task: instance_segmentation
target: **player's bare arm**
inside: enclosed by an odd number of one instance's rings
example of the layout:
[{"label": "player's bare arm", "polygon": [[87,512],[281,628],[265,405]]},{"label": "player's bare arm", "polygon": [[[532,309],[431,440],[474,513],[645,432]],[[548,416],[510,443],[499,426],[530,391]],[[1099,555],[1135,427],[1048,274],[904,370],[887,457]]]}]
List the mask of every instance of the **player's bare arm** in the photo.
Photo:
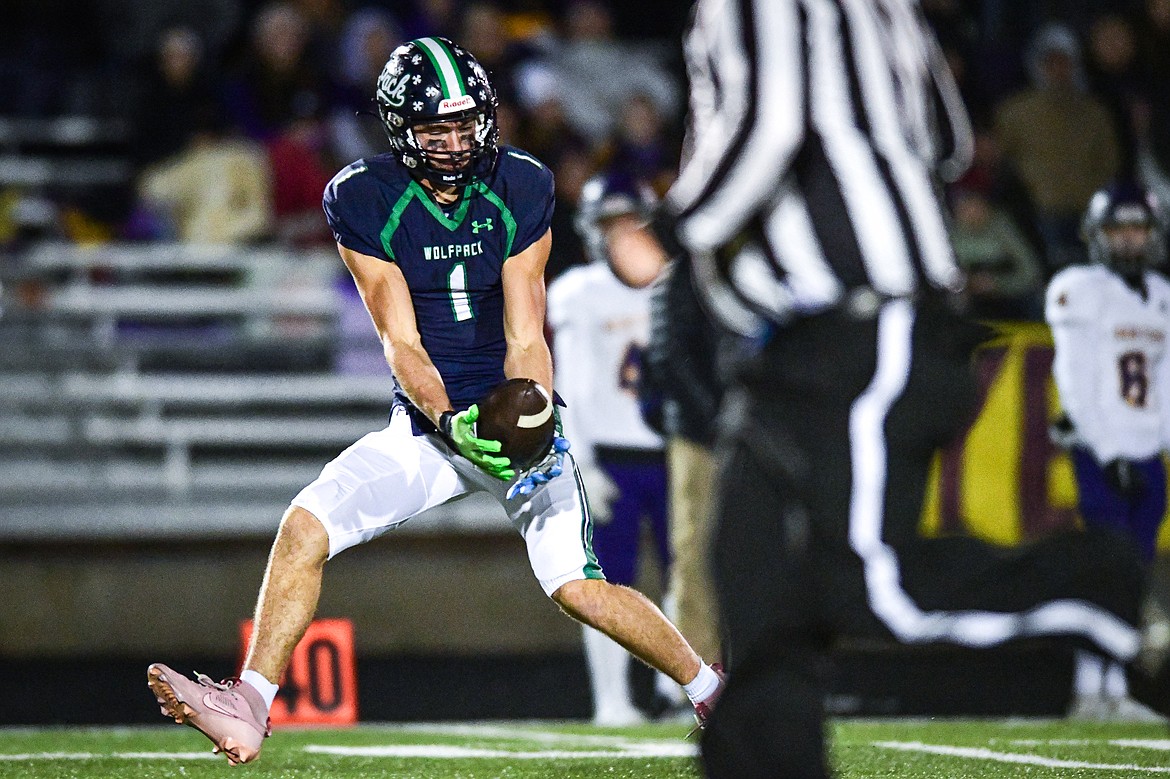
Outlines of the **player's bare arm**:
[{"label": "player's bare arm", "polygon": [[423,346],[406,280],[398,266],[352,250],[339,244],[338,249],[354,280],[363,301],[372,319],[389,364],[400,385],[413,403],[437,424],[442,413],[452,408],[443,380]]},{"label": "player's bare arm", "polygon": [[552,243],[551,228],[539,239],[523,251],[511,257],[504,263],[501,276],[504,294],[504,326],[507,345],[504,367],[505,375],[510,378],[530,378],[539,382],[551,392],[553,388],[551,354],[544,333],[546,294],[544,274]]}]

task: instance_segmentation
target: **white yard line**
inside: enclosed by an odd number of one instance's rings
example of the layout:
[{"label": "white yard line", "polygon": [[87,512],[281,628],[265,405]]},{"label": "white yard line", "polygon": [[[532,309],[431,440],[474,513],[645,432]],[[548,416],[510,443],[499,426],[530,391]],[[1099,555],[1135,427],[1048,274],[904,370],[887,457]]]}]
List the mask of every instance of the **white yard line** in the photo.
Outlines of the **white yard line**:
[{"label": "white yard line", "polygon": [[649,758],[694,757],[698,755],[697,744],[680,739],[639,739],[616,735],[596,735],[567,733],[543,730],[533,727],[470,723],[410,723],[387,726],[392,730],[490,740],[505,740],[564,746],[595,747],[591,750],[554,749],[531,751],[449,745],[390,745],[354,747],[316,744],[304,747],[306,752],[347,756],[378,757],[476,758],[531,759]]},{"label": "white yard line", "polygon": [[998,762],[1041,766],[1055,768],[1073,768],[1166,774],[1170,774],[1170,767],[1153,767],[1128,764],[1108,764],[1050,758],[1037,755],[999,752],[982,748],[927,744],[920,742],[878,741],[872,745],[882,748]]},{"label": "white yard line", "polygon": [[543,723],[535,722],[531,726],[519,725],[506,726],[490,723],[411,723],[386,725],[387,729],[400,732],[423,733],[485,740],[531,742],[548,745],[595,747],[591,750],[552,749],[533,751],[517,751],[505,749],[448,745],[392,745],[352,747],[314,744],[304,747],[307,752],[346,756],[385,757],[545,759],[640,758],[694,757],[698,755],[698,745],[681,739],[639,739],[618,735],[575,734],[539,729]]},{"label": "white yard line", "polygon": [[569,750],[515,751],[442,745],[335,746],[331,745],[309,745],[304,748],[306,752],[339,756],[360,757],[453,759],[585,759],[660,758],[693,757],[698,754],[697,747],[685,743],[674,745],[632,743],[625,747],[612,750],[575,751]]},{"label": "white yard line", "polygon": [[17,753],[0,753],[0,761],[10,761],[21,762],[31,760],[83,760],[113,758],[122,759],[155,760],[205,760],[222,759],[209,751],[204,752],[129,752],[107,753],[71,752]]},{"label": "white yard line", "polygon": [[[697,747],[689,744],[629,743],[610,750],[577,751],[569,750],[516,751],[443,745],[396,745],[356,747],[328,745],[307,745],[304,752],[348,757],[455,759],[632,759],[693,757],[698,754]],[[33,760],[81,760],[104,759],[176,760],[214,760],[220,758],[210,752],[128,752],[103,753],[81,752],[0,753],[0,762],[23,762]]]},{"label": "white yard line", "polygon": [[[433,734],[486,740],[527,742],[562,747],[542,750],[515,750],[435,744],[360,746],[342,746],[326,744],[312,744],[304,747],[304,752],[350,757],[457,759],[631,759],[694,757],[698,755],[698,745],[681,739],[640,739],[618,736],[563,733],[519,726],[469,723],[411,723],[376,726],[390,731]],[[79,760],[109,758],[124,759],[214,760],[218,757],[209,752],[143,752],[94,753],[90,752],[59,752],[0,754],[0,762],[34,760]],[[571,746],[585,747],[580,751],[564,748]]]},{"label": "white yard line", "polygon": [[[1170,739],[1111,739],[1103,741],[1099,739],[1011,739],[1008,743],[1014,746],[1048,746],[1083,745],[1105,743],[1114,746],[1147,749],[1161,751],[1170,751]],[[993,743],[998,740],[992,739]]]},{"label": "white yard line", "polygon": [[1163,751],[1170,751],[1170,740],[1164,739],[1117,739],[1108,741],[1109,744],[1124,747],[1131,747]]},{"label": "white yard line", "polygon": [[[398,731],[427,733],[489,739],[504,739],[530,741],[549,744],[556,743],[620,747],[631,744],[661,743],[670,744],[676,740],[631,739],[621,735],[599,735],[579,734],[542,730],[538,729],[542,723],[533,723],[532,729],[523,725],[505,726],[494,724],[462,723],[405,723],[385,726],[390,729]],[[686,743],[680,733],[679,742]]]}]

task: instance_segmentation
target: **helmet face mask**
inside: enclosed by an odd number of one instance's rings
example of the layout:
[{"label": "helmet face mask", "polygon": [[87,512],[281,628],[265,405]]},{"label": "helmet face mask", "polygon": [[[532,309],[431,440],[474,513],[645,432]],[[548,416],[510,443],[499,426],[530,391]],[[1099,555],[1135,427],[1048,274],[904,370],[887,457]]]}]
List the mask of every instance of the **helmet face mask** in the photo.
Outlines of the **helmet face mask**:
[{"label": "helmet face mask", "polygon": [[1102,230],[1102,239],[1107,243],[1110,265],[1123,276],[1133,276],[1140,275],[1149,263],[1147,255],[1152,237],[1153,228],[1151,224],[1123,223],[1104,226]]},{"label": "helmet face mask", "polygon": [[495,116],[497,99],[486,72],[469,52],[446,38],[428,37],[402,44],[392,54],[379,76],[375,98],[379,115],[394,153],[415,177],[440,187],[462,186],[490,175],[497,157],[498,131]]},{"label": "helmet face mask", "polygon": [[479,114],[465,117],[416,125],[407,129],[407,144],[419,154],[426,168],[448,174],[458,173],[468,168],[471,163],[475,148],[480,144],[483,122]]},{"label": "helmet face mask", "polygon": [[1091,260],[1106,266],[1128,280],[1139,280],[1146,268],[1160,265],[1165,261],[1167,217],[1157,200],[1151,193],[1133,184],[1119,184],[1098,191],[1091,200],[1082,223],[1082,233],[1087,243]]}]

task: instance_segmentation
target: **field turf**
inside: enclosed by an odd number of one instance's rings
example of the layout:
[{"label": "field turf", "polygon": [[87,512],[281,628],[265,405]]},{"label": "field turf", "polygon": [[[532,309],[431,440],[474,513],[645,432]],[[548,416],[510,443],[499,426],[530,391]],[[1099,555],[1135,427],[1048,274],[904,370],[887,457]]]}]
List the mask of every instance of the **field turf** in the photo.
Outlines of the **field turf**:
[{"label": "field turf", "polygon": [[[105,728],[0,728],[0,777],[7,779],[89,779],[125,777],[198,779],[202,777],[373,778],[467,779],[552,777],[556,779],[654,779],[698,777],[695,742],[685,740],[686,726],[658,725],[625,729],[601,729],[570,722],[491,722],[361,726],[337,730],[283,730],[267,741],[259,762],[232,769],[222,758],[210,755],[209,743],[192,729],[176,726]],[[910,779],[997,779],[1007,777],[1096,779],[1170,775],[1170,730],[1161,725],[1123,724],[1087,724],[1048,720],[881,720],[836,720],[831,729],[832,752],[840,779],[891,777]]]}]

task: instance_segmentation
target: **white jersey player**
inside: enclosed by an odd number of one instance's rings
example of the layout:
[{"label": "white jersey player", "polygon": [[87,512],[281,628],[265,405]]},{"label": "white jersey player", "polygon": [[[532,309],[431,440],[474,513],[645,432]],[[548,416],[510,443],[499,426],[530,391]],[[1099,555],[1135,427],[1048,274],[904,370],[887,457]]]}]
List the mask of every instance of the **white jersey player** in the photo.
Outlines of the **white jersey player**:
[{"label": "white jersey player", "polygon": [[[1083,227],[1093,264],[1065,268],[1052,278],[1046,293],[1046,318],[1053,332],[1055,350],[1053,371],[1065,416],[1055,427],[1057,440],[1069,447],[1077,479],[1079,512],[1086,525],[1112,528],[1133,538],[1148,562],[1154,558],[1156,538],[1166,507],[1166,474],[1162,456],[1170,436],[1170,282],[1149,268],[1165,259],[1165,221],[1158,203],[1140,187],[1121,183],[1098,192],[1089,205]],[[1127,697],[1121,667],[1105,668],[1098,657],[1079,652],[1072,713],[1091,718],[1130,716],[1139,710]]]},{"label": "white jersey player", "polygon": [[1166,358],[1167,339],[1170,334],[1170,284],[1159,274],[1146,270],[1137,289],[1105,265],[1069,266],[1054,277],[1047,290],[1046,315],[1053,332],[1056,352],[1053,369],[1064,411],[1073,423],[1080,440],[1102,466],[1118,458],[1133,461],[1156,457],[1166,446],[1170,404],[1170,359]]},{"label": "white jersey player", "polygon": [[[597,447],[661,452],[663,445],[662,437],[644,422],[637,396],[641,356],[649,335],[649,289],[633,289],[621,283],[606,264],[593,263],[570,269],[553,281],[548,292],[548,317],[554,333],[554,359],[557,371],[558,392],[567,403],[561,414],[565,430],[575,432],[574,451],[579,468],[594,462]],[[593,507],[594,518],[605,512],[599,507]]]}]

